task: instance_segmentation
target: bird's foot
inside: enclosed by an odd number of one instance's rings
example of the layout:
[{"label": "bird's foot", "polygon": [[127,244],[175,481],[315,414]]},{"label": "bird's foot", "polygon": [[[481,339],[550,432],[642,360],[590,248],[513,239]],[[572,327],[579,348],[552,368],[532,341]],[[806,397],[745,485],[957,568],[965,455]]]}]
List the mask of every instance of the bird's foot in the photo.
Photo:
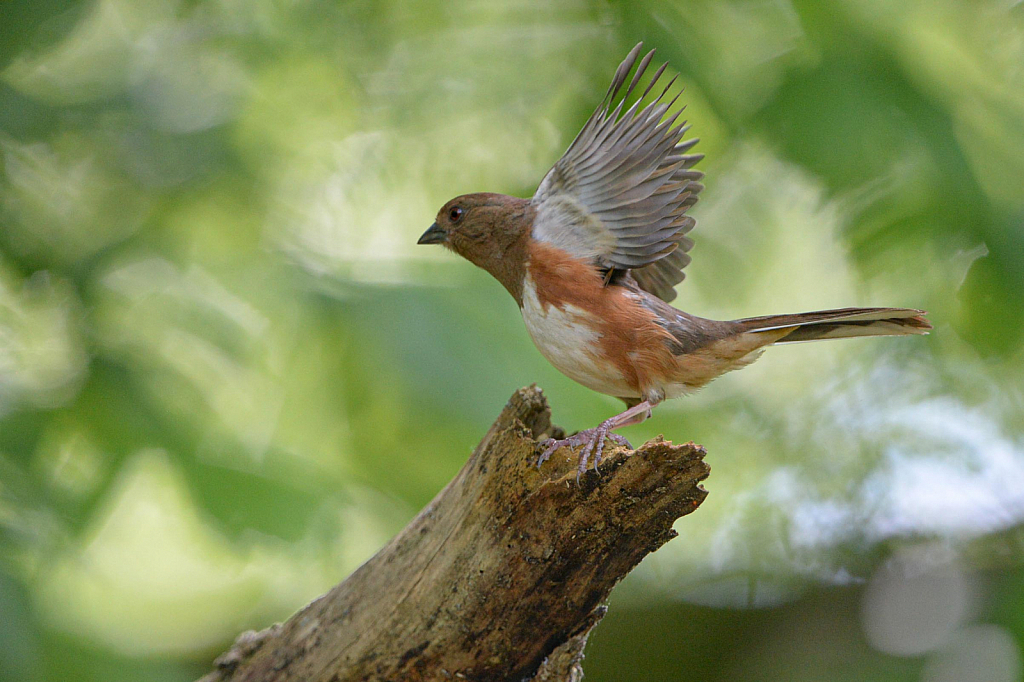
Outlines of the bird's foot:
[{"label": "bird's foot", "polygon": [[632,447],[628,440],[622,436],[611,431],[615,426],[611,418],[594,428],[584,430],[566,438],[560,439],[546,439],[539,444],[545,448],[536,463],[538,468],[556,451],[564,446],[575,447],[583,446],[579,456],[579,461],[577,473],[577,482],[584,471],[592,454],[593,456],[593,467],[596,472],[603,453],[605,438],[610,439],[616,444],[630,448]]}]

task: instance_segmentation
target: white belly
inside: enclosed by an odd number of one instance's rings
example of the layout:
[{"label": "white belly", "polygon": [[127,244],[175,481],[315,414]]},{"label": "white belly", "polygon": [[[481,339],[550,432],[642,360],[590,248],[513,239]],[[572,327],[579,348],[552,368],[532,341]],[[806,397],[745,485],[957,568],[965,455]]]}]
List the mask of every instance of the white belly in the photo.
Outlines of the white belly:
[{"label": "white belly", "polygon": [[552,305],[542,306],[538,299],[534,283],[528,275],[524,282],[522,313],[529,334],[542,355],[566,376],[593,390],[616,397],[639,397],[637,393],[627,385],[620,371],[606,360],[602,361],[598,341],[601,335],[585,322],[591,315],[585,310],[566,304],[562,308]]}]

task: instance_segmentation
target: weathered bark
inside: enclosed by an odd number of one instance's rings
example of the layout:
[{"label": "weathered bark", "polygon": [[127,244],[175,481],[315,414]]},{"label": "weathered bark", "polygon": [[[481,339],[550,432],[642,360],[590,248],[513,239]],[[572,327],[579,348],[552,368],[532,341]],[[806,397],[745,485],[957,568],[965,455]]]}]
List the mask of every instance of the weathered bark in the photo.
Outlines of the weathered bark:
[{"label": "weathered bark", "polygon": [[692,443],[677,446],[657,438],[634,451],[618,448],[607,451],[599,473],[589,471],[576,483],[576,462],[562,450],[539,470],[535,466],[538,439],[551,430],[549,409],[541,392],[534,387],[517,391],[461,471],[400,534],[344,581],[282,624],[259,633],[246,633],[215,663],[216,669],[201,682],[397,680],[539,680],[564,682],[582,679],[581,662],[588,634],[605,613],[604,603],[612,587],[646,555],[674,537],[673,520],[694,510],[707,494],[699,484],[709,473],[702,448]]}]

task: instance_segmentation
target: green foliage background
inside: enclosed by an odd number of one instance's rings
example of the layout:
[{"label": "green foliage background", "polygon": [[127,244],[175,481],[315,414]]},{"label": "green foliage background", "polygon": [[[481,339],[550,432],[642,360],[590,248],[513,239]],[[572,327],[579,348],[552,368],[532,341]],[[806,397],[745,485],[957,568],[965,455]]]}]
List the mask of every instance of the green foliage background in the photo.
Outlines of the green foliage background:
[{"label": "green foliage background", "polygon": [[611,415],[620,406],[561,377],[532,347],[512,301],[489,276],[439,249],[414,246],[442,203],[458,193],[485,190],[528,196],[595,106],[620,58],[641,38],[678,72],[707,175],[691,265],[676,304],[699,315],[723,318],[851,305],[926,307],[937,329],[927,338],[862,340],[781,348],[625,433],[636,442],[657,434],[707,445],[713,470],[706,505],[678,525],[681,536],[644,563],[619,589],[587,652],[588,680],[1020,680],[1024,635],[1021,533],[1024,505],[1024,5],[1006,0],[680,0],[635,2],[207,0],[1,0],[0,10],[0,680],[194,680],[239,631],[283,619],[369,557],[452,477],[513,390],[535,381],[545,388],[559,424],[578,430]]}]

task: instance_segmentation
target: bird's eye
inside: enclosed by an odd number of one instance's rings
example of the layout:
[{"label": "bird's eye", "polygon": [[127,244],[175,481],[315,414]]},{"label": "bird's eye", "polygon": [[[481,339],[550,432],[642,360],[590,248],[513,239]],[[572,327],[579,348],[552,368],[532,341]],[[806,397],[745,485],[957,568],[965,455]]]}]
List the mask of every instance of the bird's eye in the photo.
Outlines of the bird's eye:
[{"label": "bird's eye", "polygon": [[455,223],[459,221],[462,217],[464,213],[463,208],[456,206],[454,206],[449,209],[449,213],[448,215],[450,222]]}]

